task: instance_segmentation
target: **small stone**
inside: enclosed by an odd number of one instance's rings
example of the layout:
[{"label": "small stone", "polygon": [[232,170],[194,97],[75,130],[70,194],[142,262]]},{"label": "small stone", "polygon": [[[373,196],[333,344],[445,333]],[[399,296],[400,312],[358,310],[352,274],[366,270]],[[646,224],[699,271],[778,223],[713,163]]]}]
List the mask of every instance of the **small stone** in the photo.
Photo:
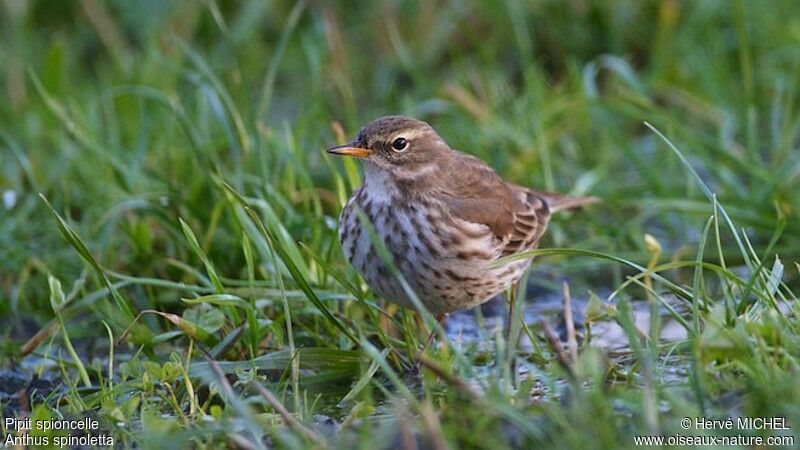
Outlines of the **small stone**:
[{"label": "small stone", "polygon": [[336,420],[329,416],[325,415],[317,414],[312,417],[313,422],[317,428],[326,433],[333,433],[338,431],[339,425]]}]

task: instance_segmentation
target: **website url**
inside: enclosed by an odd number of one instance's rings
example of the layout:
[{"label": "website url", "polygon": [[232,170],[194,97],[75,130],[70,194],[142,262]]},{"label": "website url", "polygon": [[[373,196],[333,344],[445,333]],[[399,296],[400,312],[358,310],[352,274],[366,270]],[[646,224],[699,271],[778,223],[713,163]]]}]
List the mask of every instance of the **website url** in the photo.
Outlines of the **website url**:
[{"label": "website url", "polygon": [[746,436],[742,435],[726,436],[693,436],[675,435],[667,436],[639,435],[634,437],[634,442],[635,446],[742,446],[785,446],[794,447],[794,436]]}]

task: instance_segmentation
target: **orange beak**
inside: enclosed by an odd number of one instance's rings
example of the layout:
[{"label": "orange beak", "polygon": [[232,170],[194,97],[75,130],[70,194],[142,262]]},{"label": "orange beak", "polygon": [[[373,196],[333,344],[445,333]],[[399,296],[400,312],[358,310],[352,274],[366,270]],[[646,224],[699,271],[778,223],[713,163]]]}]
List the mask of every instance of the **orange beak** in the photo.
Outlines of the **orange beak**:
[{"label": "orange beak", "polygon": [[327,152],[333,154],[347,156],[351,156],[359,158],[367,158],[373,154],[372,150],[360,147],[356,147],[354,143],[351,143],[340,146],[332,147],[327,149]]}]

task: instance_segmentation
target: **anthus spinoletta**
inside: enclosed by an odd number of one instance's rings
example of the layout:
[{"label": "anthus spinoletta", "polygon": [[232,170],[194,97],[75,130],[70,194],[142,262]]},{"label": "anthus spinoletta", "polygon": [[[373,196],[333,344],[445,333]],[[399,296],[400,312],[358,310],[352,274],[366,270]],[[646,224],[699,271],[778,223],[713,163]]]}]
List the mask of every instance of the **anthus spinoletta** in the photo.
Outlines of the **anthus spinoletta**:
[{"label": "anthus spinoletta", "polygon": [[481,160],[453,149],[425,122],[401,116],[388,116],[373,121],[362,128],[353,142],[328,149],[329,153],[361,158],[364,169],[364,182],[348,201],[339,219],[339,235],[346,257],[378,295],[405,307],[414,308],[403,287],[382,261],[373,245],[372,239],[356,211],[359,207],[391,255],[394,263],[426,308],[441,321],[449,312],[470,308],[485,302],[516,283],[531,263],[530,258],[491,268],[486,267],[501,257],[536,248],[553,212],[597,202],[595,197],[578,197],[540,192],[506,182]]}]

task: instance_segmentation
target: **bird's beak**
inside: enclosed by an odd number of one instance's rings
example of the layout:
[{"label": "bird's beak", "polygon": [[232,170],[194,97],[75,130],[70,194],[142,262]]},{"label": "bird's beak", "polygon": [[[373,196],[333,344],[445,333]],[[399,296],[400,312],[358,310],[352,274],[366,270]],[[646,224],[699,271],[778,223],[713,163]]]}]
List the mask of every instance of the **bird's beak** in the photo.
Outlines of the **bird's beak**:
[{"label": "bird's beak", "polygon": [[326,152],[333,154],[347,156],[351,156],[359,158],[366,158],[372,155],[372,150],[366,148],[358,147],[356,143],[349,143],[344,145],[328,148]]}]

